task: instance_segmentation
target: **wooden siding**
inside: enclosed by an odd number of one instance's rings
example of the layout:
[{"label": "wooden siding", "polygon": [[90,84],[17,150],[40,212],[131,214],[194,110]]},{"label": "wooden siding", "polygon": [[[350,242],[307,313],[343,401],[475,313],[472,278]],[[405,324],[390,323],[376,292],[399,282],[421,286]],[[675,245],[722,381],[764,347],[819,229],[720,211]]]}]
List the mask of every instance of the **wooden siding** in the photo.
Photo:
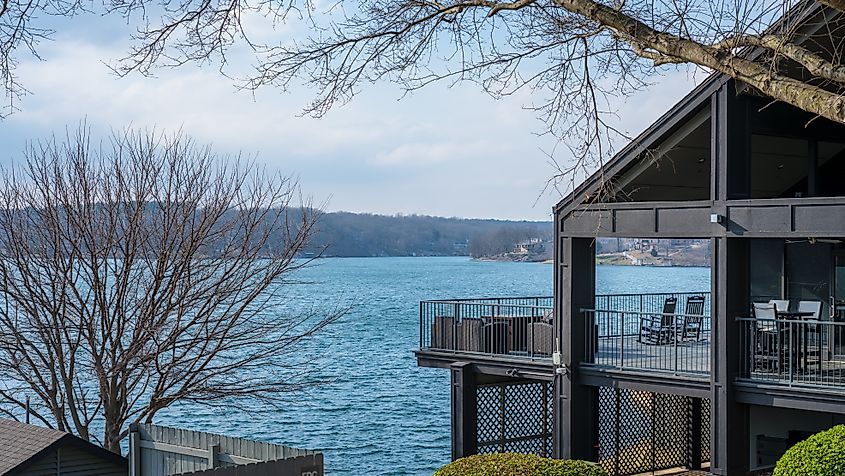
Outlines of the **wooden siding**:
[{"label": "wooden siding", "polygon": [[67,445],[50,452],[20,473],[23,476],[124,476],[128,475],[126,467],[122,468],[91,453],[72,446]]}]

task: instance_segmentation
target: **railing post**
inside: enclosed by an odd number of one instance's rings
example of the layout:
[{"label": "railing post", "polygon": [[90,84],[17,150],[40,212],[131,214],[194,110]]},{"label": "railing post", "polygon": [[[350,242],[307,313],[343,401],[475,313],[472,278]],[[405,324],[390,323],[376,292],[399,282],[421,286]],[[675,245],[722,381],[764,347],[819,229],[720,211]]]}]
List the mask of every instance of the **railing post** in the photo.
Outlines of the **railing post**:
[{"label": "railing post", "polygon": [[141,458],[140,435],[139,428],[137,423],[131,423],[129,429],[129,476],[141,476],[142,472],[141,463],[142,459]]},{"label": "railing post", "polygon": [[672,330],[673,334],[672,337],[673,341],[674,365],[674,374],[677,375],[678,373],[678,324],[678,320],[676,316],[673,320],[673,326]]},{"label": "railing post", "polygon": [[788,358],[789,374],[789,385],[792,386],[794,377],[793,374],[794,370],[793,365],[793,357],[798,357],[795,353],[794,344],[795,342],[793,332],[793,322],[787,322],[789,328],[788,344],[789,350]]},{"label": "railing post", "polygon": [[452,335],[452,343],[451,348],[453,353],[457,353],[457,343],[458,325],[460,318],[460,303],[455,302],[453,311],[454,319],[452,323],[453,328],[451,333]]},{"label": "railing post", "polygon": [[420,348],[431,347],[425,345],[425,335],[423,330],[424,328],[424,302],[420,300],[419,307],[419,317],[420,321],[419,326],[420,335],[419,333],[420,344]]},{"label": "railing post", "polygon": [[620,363],[620,367],[624,367],[624,342],[625,338],[624,331],[624,327],[625,313],[621,311],[619,315],[620,329],[620,346],[619,351]]}]

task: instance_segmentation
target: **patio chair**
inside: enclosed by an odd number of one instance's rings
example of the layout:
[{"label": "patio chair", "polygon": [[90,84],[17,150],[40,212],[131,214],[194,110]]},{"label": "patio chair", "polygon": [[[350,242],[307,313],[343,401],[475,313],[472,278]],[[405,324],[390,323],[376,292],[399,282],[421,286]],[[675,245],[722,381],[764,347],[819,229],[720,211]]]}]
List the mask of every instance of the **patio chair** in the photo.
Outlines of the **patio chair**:
[{"label": "patio chair", "polygon": [[692,296],[687,299],[681,330],[680,341],[687,341],[689,340],[696,341],[700,340],[701,333],[704,314],[705,297],[701,296]]},{"label": "patio chair", "polygon": [[[811,360],[816,360],[818,365],[819,372],[821,372],[822,359],[821,358],[822,351],[821,344],[821,325],[814,323],[806,322],[802,324],[804,331],[802,337],[802,352],[804,356],[804,362],[805,366]],[[806,321],[818,321],[821,316],[822,302],[818,301],[805,301],[803,300],[798,302],[798,311],[812,313],[812,315],[801,318]],[[811,334],[814,339],[810,341]]]},{"label": "patio chair", "polygon": [[450,316],[435,316],[431,328],[431,349],[437,349],[454,350],[454,345],[455,319]]},{"label": "patio chair", "polygon": [[657,314],[641,315],[638,337],[638,343],[659,345],[671,343],[674,338],[677,325],[675,313],[677,302],[677,297],[667,297],[664,302],[663,309],[661,314]]},{"label": "patio chair", "polygon": [[458,338],[458,349],[471,352],[483,352],[483,344],[482,333],[483,323],[480,318],[464,318],[459,325]]},{"label": "patio chair", "polygon": [[774,305],[776,309],[776,313],[779,312],[785,312],[789,311],[790,304],[790,300],[777,300],[773,299],[768,302]]},{"label": "patio chair", "polygon": [[819,320],[821,312],[822,303],[819,301],[802,301],[804,300],[798,302],[798,312],[812,312],[814,315],[806,317],[803,319]]},{"label": "patio chair", "polygon": [[553,351],[553,325],[543,322],[536,322],[529,325],[527,333],[528,351],[532,354],[552,355]]},{"label": "patio chair", "polygon": [[768,303],[753,303],[753,308],[755,320],[755,326],[752,333],[753,341],[752,345],[753,353],[753,367],[758,368],[762,366],[764,370],[773,370],[778,369],[782,366],[781,354],[781,339],[776,320],[778,309],[773,301]]},{"label": "patio chair", "polygon": [[484,346],[483,351],[487,353],[500,354],[507,354],[509,351],[509,329],[510,327],[506,321],[494,320],[483,325],[481,330]]}]

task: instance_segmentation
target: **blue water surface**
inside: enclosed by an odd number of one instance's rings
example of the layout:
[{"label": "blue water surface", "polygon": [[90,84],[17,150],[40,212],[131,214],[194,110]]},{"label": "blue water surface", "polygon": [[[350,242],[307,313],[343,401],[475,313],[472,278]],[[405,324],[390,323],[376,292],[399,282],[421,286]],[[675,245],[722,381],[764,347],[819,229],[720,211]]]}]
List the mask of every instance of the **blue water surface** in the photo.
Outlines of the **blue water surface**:
[{"label": "blue water surface", "polygon": [[[256,407],[251,411],[176,407],[158,415],[156,423],[253,438],[324,451],[328,475],[428,475],[450,460],[449,375],[447,370],[417,367],[413,352],[419,345],[419,300],[476,297],[552,295],[553,266],[545,263],[476,262],[464,257],[430,257],[422,258],[341,258],[320,260],[295,276],[302,284],[287,285],[275,312],[288,313],[314,309],[318,311],[351,306],[349,313],[307,343],[301,351],[314,359],[315,374],[328,382],[292,398],[289,405],[274,411]],[[597,293],[618,293],[701,291],[709,289],[709,268],[661,268],[600,266],[597,270]]]}]

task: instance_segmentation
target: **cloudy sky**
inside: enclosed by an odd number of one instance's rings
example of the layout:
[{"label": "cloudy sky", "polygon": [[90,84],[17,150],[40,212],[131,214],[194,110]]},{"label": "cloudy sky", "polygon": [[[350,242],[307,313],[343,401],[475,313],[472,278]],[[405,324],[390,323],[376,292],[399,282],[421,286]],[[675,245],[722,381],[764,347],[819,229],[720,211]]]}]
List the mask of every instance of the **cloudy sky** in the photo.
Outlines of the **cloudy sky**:
[{"label": "cloudy sky", "polygon": [[[542,125],[523,106],[531,102],[528,96],[514,96],[498,102],[471,85],[435,84],[403,99],[401,90],[388,83],[366,87],[353,101],[319,119],[298,116],[302,106],[308,103],[309,90],[303,87],[286,94],[267,88],[252,94],[238,91],[230,78],[223,77],[215,67],[189,66],[174,70],[159,70],[155,78],[114,76],[104,63],[120,58],[127,49],[129,29],[120,22],[93,16],[59,24],[54,41],[40,45],[41,60],[23,59],[16,73],[30,93],[16,105],[21,109],[0,123],[0,163],[19,161],[27,141],[63,134],[84,119],[97,135],[130,125],[168,131],[180,129],[221,153],[254,155],[268,166],[299,177],[303,191],[332,210],[511,219],[549,219],[551,206],[560,198],[556,191],[541,193],[554,171],[547,154],[556,145],[551,139],[536,136]],[[680,71],[658,79],[659,85],[619,105],[621,128],[637,134],[692,87],[692,78]],[[565,148],[558,148],[557,160],[566,162]],[[287,34],[267,31],[267,35]]]}]

